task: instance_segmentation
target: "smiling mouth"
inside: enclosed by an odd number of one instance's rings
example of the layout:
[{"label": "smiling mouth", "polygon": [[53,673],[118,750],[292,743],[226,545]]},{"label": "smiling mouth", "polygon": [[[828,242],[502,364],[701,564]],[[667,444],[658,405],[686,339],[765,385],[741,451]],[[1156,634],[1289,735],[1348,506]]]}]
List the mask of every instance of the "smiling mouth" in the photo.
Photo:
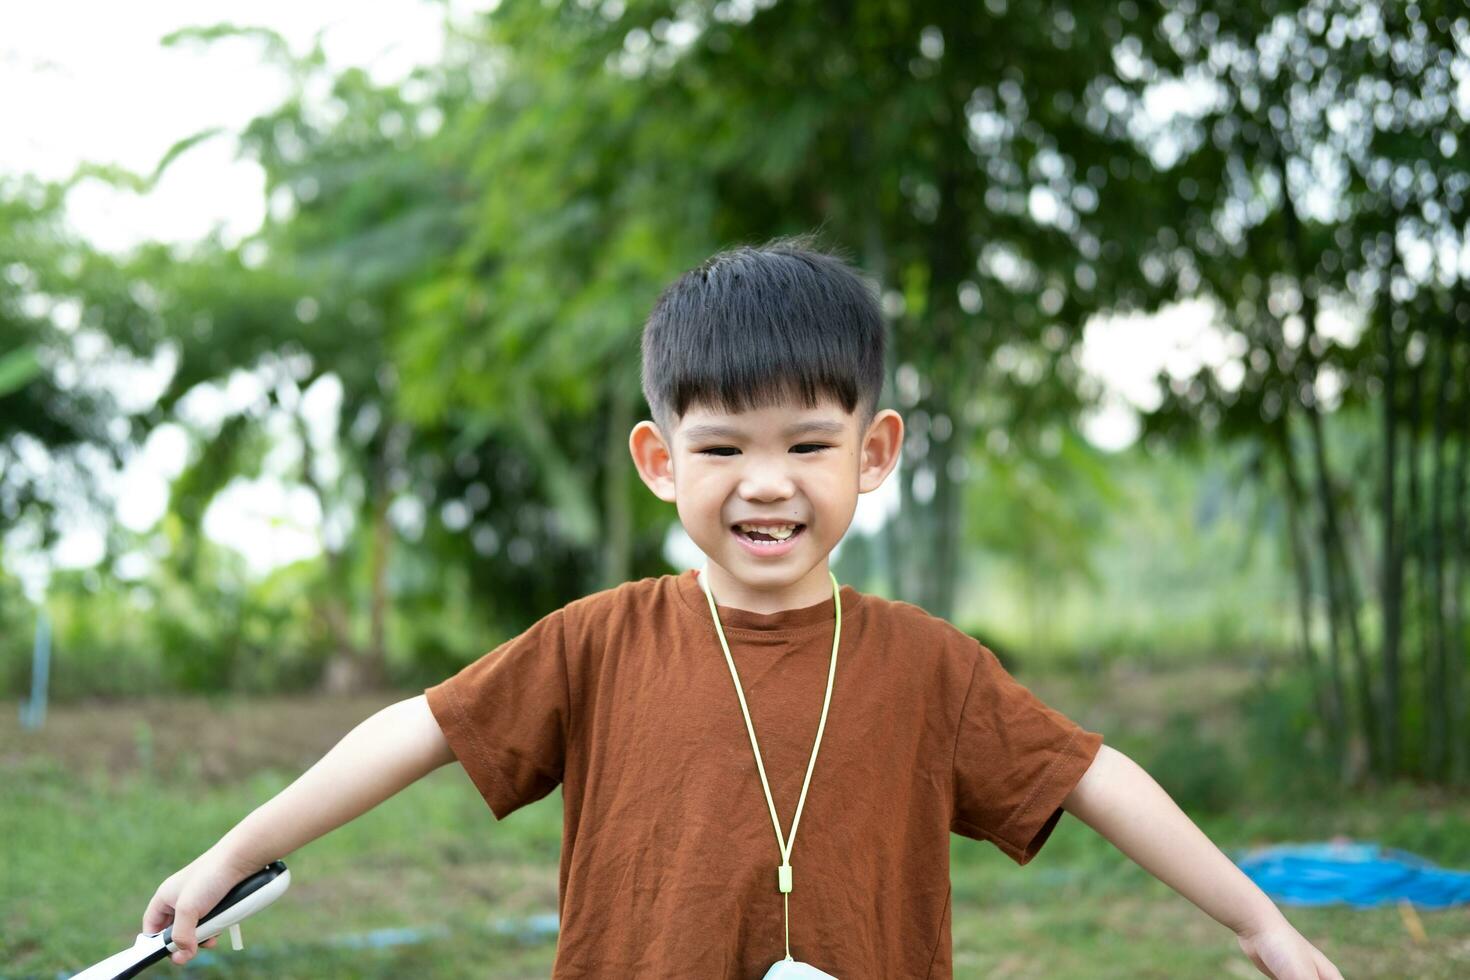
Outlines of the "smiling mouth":
[{"label": "smiling mouth", "polygon": [[792,531],[784,537],[780,537],[760,531],[744,530],[739,524],[731,525],[732,530],[753,543],[774,545],[784,543],[792,540],[805,531],[807,525],[800,523],[795,523]]}]

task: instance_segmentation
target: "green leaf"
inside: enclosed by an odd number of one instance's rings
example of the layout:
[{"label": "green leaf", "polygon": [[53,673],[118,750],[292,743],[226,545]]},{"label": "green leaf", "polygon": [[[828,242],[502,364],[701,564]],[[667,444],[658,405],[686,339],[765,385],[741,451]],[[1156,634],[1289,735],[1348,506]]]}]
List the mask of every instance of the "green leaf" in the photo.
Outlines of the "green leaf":
[{"label": "green leaf", "polygon": [[24,347],[5,354],[0,360],[0,398],[24,387],[41,374],[42,370],[34,347]]}]

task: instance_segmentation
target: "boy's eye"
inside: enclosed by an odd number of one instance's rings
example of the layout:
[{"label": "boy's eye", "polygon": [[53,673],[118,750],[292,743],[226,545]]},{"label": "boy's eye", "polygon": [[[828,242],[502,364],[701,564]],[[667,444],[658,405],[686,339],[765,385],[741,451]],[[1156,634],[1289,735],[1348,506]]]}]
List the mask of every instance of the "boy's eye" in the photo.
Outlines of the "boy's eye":
[{"label": "boy's eye", "polygon": [[[734,447],[723,446],[703,449],[698,451],[700,454],[720,456],[734,455],[740,451]],[[793,446],[793,451],[803,454],[810,454],[828,449],[833,447],[825,444],[808,444]]]}]

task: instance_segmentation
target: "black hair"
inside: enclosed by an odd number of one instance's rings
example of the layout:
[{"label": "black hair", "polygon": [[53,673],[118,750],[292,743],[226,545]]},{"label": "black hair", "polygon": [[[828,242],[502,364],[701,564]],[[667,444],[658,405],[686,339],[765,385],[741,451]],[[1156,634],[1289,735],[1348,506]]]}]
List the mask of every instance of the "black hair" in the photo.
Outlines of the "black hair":
[{"label": "black hair", "polygon": [[757,247],[744,246],[720,252],[669,285],[657,299],[642,333],[642,387],[654,421],[668,439],[679,419],[694,403],[734,413],[773,405],[792,397],[813,408],[824,394],[858,415],[862,433],[875,415],[883,381],[885,337],[877,289],[840,256],[817,248],[810,235],[777,239]]}]

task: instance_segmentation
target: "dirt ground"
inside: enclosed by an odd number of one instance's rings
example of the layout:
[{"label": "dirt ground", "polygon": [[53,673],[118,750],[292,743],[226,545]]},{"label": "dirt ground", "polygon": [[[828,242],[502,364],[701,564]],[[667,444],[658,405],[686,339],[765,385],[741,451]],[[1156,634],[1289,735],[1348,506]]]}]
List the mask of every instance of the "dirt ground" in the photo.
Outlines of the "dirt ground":
[{"label": "dirt ground", "polygon": [[[356,725],[381,708],[415,692],[388,691],[348,697],[312,694],[251,698],[177,695],[125,702],[84,702],[51,706],[41,734],[21,730],[16,713],[0,713],[0,771],[18,766],[23,759],[45,758],[72,771],[124,774],[143,769],[166,781],[171,772],[212,785],[264,769],[305,770]],[[1229,724],[1234,698],[1253,681],[1249,670],[1235,665],[1192,665],[1180,670],[1144,670],[1120,662],[1092,677],[1046,673],[1022,667],[1015,676],[1045,701],[1105,735],[1121,726],[1141,736],[1160,728],[1169,712],[1196,712],[1206,732]]]},{"label": "dirt ground", "polygon": [[[0,773],[39,760],[79,774],[124,775],[142,770],[167,783],[173,775],[212,786],[265,770],[303,772],[360,722],[387,705],[418,692],[384,691],[353,696],[309,694],[263,697],[176,695],[121,702],[87,702],[52,705],[41,734],[21,730],[16,712],[0,712]],[[1044,701],[1087,728],[1101,732],[1110,744],[1146,742],[1165,728],[1170,716],[1185,714],[1198,721],[1198,734],[1213,741],[1231,742],[1240,720],[1239,699],[1250,687],[1272,677],[1237,662],[1190,662],[1145,666],[1117,661],[1093,673],[1063,672],[1020,664],[1014,675]],[[1421,786],[1428,802],[1466,804],[1464,797]]]},{"label": "dirt ground", "polygon": [[305,770],[361,721],[407,693],[387,692],[352,697],[302,696],[245,699],[175,696],[116,703],[105,702],[52,705],[40,733],[21,730],[16,713],[0,713],[0,772],[17,767],[27,760],[46,759],[74,772],[121,775],[147,769],[166,783],[172,773],[182,779],[214,785],[264,769]]}]

